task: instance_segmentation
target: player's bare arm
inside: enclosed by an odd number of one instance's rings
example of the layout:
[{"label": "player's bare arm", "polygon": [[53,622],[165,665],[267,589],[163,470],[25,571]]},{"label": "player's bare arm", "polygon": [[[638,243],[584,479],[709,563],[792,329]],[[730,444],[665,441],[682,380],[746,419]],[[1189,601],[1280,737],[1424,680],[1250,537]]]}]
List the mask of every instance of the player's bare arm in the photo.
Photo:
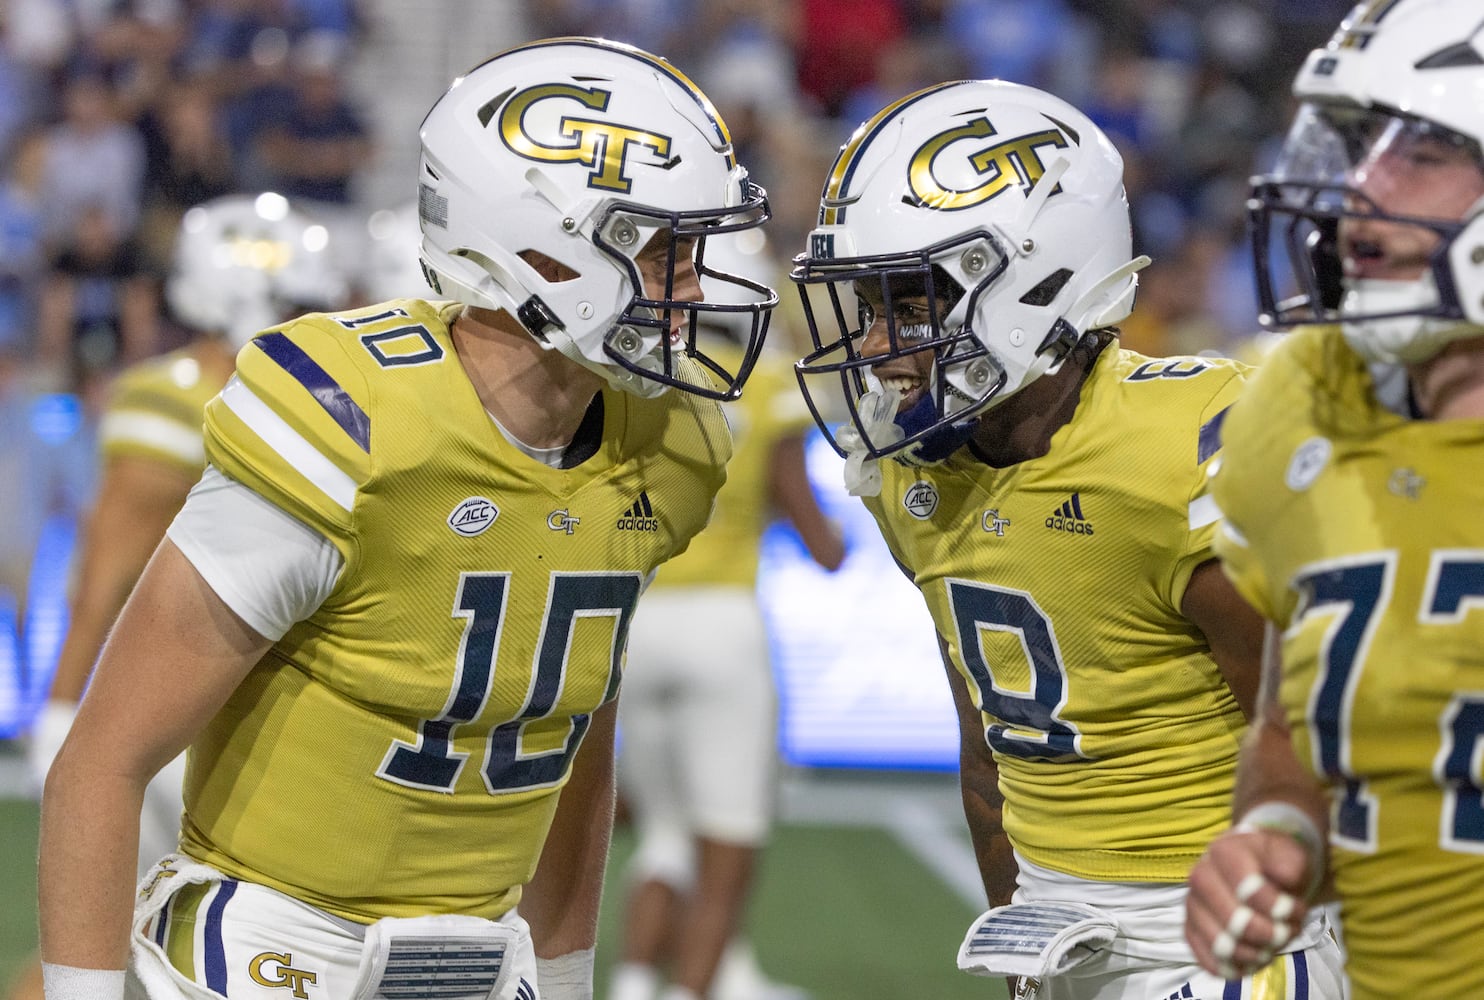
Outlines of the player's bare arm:
[{"label": "player's bare arm", "polygon": [[1248,720],[1255,717],[1260,680],[1264,629],[1263,619],[1239,594],[1221,569],[1219,561],[1212,559],[1194,569],[1182,599],[1181,612],[1205,634],[1218,668]]},{"label": "player's bare arm", "polygon": [[594,948],[596,942],[598,909],[612,828],[615,799],[614,758],[617,700],[606,703],[593,713],[592,723],[574,760],[535,874],[523,892],[520,911],[530,925],[538,958],[547,959]]},{"label": "player's bare arm", "polygon": [[998,769],[984,735],[982,716],[973,703],[964,680],[953,664],[945,643],[940,638],[939,643],[960,726],[960,779],[962,800],[989,906],[1009,905],[1015,887],[1016,865],[1011,847],[1002,825],[1003,798],[998,788]]},{"label": "player's bare arm", "polygon": [[1277,694],[1281,671],[1276,628],[1266,628],[1259,711],[1242,745],[1233,813],[1238,825],[1215,839],[1191,872],[1186,921],[1186,937],[1203,968],[1221,975],[1259,968],[1301,923],[1322,882],[1325,812],[1320,792],[1299,764]]},{"label": "player's bare arm", "polygon": [[39,877],[42,956],[48,963],[92,969],[121,969],[125,967],[137,853],[138,821],[144,786],[157,770],[181,751],[224,702],[270,645],[230,610],[168,539],[154,555],[105,647],[89,691],[47,781],[43,801]]},{"label": "player's bare arm", "polygon": [[802,434],[793,434],[778,440],[770,457],[769,481],[771,502],[795,528],[812,558],[825,569],[832,571],[840,566],[845,556],[844,540],[838,527],[829,520],[820,509],[810,488],[805,461],[804,439]]},{"label": "player's bare arm", "polygon": [[[1017,865],[1009,839],[1003,828],[1002,816],[1004,801],[998,786],[998,770],[989,747],[984,738],[982,717],[970,698],[966,685],[952,663],[947,646],[940,637],[939,644],[958,716],[960,729],[960,781],[962,802],[989,907],[1009,905],[1015,888]],[[1006,979],[1009,995],[1015,996],[1018,981],[1012,977]]]}]

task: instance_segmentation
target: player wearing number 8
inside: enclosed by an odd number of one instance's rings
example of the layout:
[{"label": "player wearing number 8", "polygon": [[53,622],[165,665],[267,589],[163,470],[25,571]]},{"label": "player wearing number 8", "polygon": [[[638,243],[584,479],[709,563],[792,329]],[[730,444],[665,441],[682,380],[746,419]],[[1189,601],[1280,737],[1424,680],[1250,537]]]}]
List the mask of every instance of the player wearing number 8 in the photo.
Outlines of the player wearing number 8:
[{"label": "player wearing number 8", "polygon": [[1477,0],[1402,0],[1358,5],[1326,47],[1312,52],[1294,85],[1301,104],[1272,174],[1254,180],[1254,228],[1266,319],[1276,326],[1300,325],[1272,352],[1225,424],[1225,457],[1212,489],[1226,520],[1215,547],[1243,596],[1270,622],[1272,642],[1259,718],[1241,761],[1236,830],[1216,840],[1193,874],[1187,926],[1191,943],[1207,966],[1252,963],[1270,941],[1268,911],[1279,890],[1302,900],[1329,882],[1340,900],[1349,974],[1357,1000],[1400,997],[1425,1000],[1484,995],[1484,798],[1480,751],[1484,733],[1484,478],[1484,262],[1479,250],[1484,233],[1484,26]]},{"label": "player wearing number 8", "polygon": [[[1130,313],[1141,258],[1133,258],[1121,158],[1095,125],[1077,110],[1040,91],[995,80],[942,85],[904,98],[861,126],[842,149],[826,184],[810,253],[796,267],[817,350],[798,366],[817,417],[846,408],[844,427],[821,423],[846,458],[847,486],[862,495],[898,562],[920,589],[934,618],[960,719],[962,796],[991,910],[965,941],[960,966],[984,974],[1015,976],[1037,1000],[1244,995],[1339,997],[1337,950],[1315,921],[1253,982],[1228,984],[1199,968],[1182,935],[1184,879],[1205,845],[1227,824],[1237,749],[1256,690],[1262,623],[1231,590],[1211,552],[1214,516],[1206,476],[1219,457],[1218,426],[1247,374],[1237,362],[1192,358],[1152,360],[1117,347],[1115,325]],[[1074,962],[1055,952],[1068,935],[1087,946]]]},{"label": "player wearing number 8", "polygon": [[[597,905],[612,818],[615,703],[630,617],[645,581],[705,524],[732,448],[718,401],[735,394],[755,358],[775,295],[750,279],[721,307],[701,301],[706,234],[757,227],[769,216],[766,200],[733,157],[726,128],[706,98],[667,62],[623,45],[564,38],[506,51],[458,80],[425,119],[420,192],[423,268],[443,300],[397,299],[346,313],[308,315],[260,332],[239,354],[235,376],[205,410],[206,470],[124,609],[45,789],[40,880],[48,1000],[118,1000],[125,992],[125,959],[152,999],[257,996],[293,981],[321,1000],[459,995],[504,1000],[590,1000]],[[180,851],[155,870],[132,906],[133,845],[144,778],[189,743]],[[745,331],[741,361],[728,371],[708,355],[695,316],[713,308],[733,311]],[[639,497],[654,530],[617,529]]]}]

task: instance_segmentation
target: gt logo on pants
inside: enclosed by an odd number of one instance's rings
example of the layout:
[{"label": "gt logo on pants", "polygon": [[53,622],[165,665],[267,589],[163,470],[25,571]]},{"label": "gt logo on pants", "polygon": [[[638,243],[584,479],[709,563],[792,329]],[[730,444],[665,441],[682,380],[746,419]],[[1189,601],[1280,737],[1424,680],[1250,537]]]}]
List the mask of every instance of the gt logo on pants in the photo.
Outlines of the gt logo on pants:
[{"label": "gt logo on pants", "polygon": [[[309,996],[304,986],[317,984],[317,974],[309,971],[292,968],[293,957],[291,953],[260,953],[250,961],[248,970],[252,981],[264,986],[291,989],[294,997],[303,999]],[[269,978],[276,974],[277,978]]]}]

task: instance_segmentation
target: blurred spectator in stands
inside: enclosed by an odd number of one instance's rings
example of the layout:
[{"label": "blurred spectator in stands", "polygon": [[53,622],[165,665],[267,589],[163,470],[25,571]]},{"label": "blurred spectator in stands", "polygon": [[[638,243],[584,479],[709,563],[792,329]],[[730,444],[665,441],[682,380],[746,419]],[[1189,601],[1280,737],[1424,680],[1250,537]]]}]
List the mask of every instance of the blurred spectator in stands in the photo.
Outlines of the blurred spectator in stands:
[{"label": "blurred spectator in stands", "polygon": [[1100,53],[1097,70],[1097,82],[1090,100],[1083,105],[1088,115],[1112,140],[1127,161],[1131,156],[1142,157],[1150,153],[1156,141],[1156,127],[1147,104],[1149,91],[1148,62],[1138,52],[1121,47],[1106,48]]},{"label": "blurred spectator in stands", "polygon": [[96,203],[86,206],[58,248],[45,275],[38,305],[38,362],[64,379],[63,385],[76,385],[99,372],[107,372],[156,352],[158,346],[160,308],[157,276],[148,270],[137,241],[106,204]]},{"label": "blurred spectator in stands", "polygon": [[140,126],[146,149],[143,222],[138,236],[149,259],[164,269],[182,217],[187,209],[238,189],[235,170],[218,101],[210,89],[191,79],[169,85],[160,99],[141,117]]},{"label": "blurred spectator in stands", "polygon": [[350,46],[358,41],[366,27],[366,16],[360,0],[292,0],[305,31],[311,32],[318,31],[329,32],[339,36],[343,44]]},{"label": "blurred spectator in stands", "polygon": [[723,6],[711,0],[546,0],[530,5],[529,14],[534,37],[554,37],[570,35],[592,35],[623,41],[651,52],[662,53],[675,65],[692,66],[697,56],[715,41],[715,35],[704,28],[698,29],[708,7]]},{"label": "blurred spectator in stands", "polygon": [[44,189],[48,239],[66,239],[87,209],[101,208],[118,232],[129,232],[139,218],[144,162],[144,145],[137,131],[118,117],[110,86],[98,71],[86,68],[70,76],[62,87],[63,119],[48,129]]},{"label": "blurred spectator in stands", "polygon": [[79,39],[71,66],[97,71],[109,81],[116,115],[123,121],[133,122],[156,100],[170,81],[186,35],[186,8],[181,0],[80,0],[78,8],[90,5],[93,9],[85,15],[79,13]]},{"label": "blurred spectator in stands", "polygon": [[1137,297],[1138,307],[1131,316],[1119,323],[1119,342],[1123,347],[1151,356],[1199,353],[1222,339],[1223,333],[1206,307],[1206,291],[1211,271],[1223,250],[1222,242],[1209,232],[1197,231],[1183,244],[1160,256],[1140,275]]},{"label": "blurred spectator in stands", "polygon": [[875,73],[871,80],[851,91],[843,105],[841,117],[846,121],[863,122],[893,101],[938,82],[962,77],[966,74],[958,51],[932,36],[905,36],[878,53]]},{"label": "blurred spectator in stands", "polygon": [[957,48],[968,72],[964,75],[974,78],[1002,78],[1047,89],[1071,101],[1083,98],[1092,83],[1087,76],[1094,59],[1095,45],[1090,27],[1061,0],[947,0],[944,13],[944,35]]},{"label": "blurred spectator in stands", "polygon": [[43,112],[49,93],[42,70],[24,58],[20,51],[13,25],[15,15],[5,8],[0,8],[0,157],[8,157],[21,136],[42,120]]},{"label": "blurred spectator in stands", "polygon": [[699,63],[695,77],[715,104],[723,120],[727,122],[738,159],[747,165],[754,178],[771,191],[774,177],[795,167],[790,162],[776,163],[771,159],[771,134],[776,121],[796,118],[800,112],[800,98],[794,82],[793,54],[785,36],[760,19],[740,18],[713,22],[723,26],[721,36],[707,58]]},{"label": "blurred spectator in stands", "polygon": [[10,0],[4,7],[4,45],[40,82],[62,65],[70,55],[73,39],[71,21],[63,0]]},{"label": "blurred spectator in stands", "polygon": [[7,160],[4,180],[0,184],[0,351],[29,353],[35,338],[36,291],[40,276],[46,264],[42,192],[46,155],[45,138],[34,130],[17,141]]},{"label": "blurred spectator in stands", "polygon": [[293,90],[288,59],[294,41],[301,32],[300,22],[288,0],[200,0],[184,52],[185,72],[212,87],[221,102],[228,140],[241,183],[256,190],[268,186],[252,156],[257,138],[268,125],[279,120],[281,107],[290,100]]},{"label": "blurred spectator in stands", "polygon": [[908,31],[900,6],[891,0],[799,0],[802,9],[795,45],[798,84],[827,116],[841,118],[844,103],[852,92],[869,84],[875,77],[879,54],[885,49],[896,44]]},{"label": "blurred spectator in stands", "polygon": [[[765,135],[767,173],[759,172],[759,180],[768,191],[773,217],[768,224],[768,239],[785,263],[806,249],[807,234],[815,225],[821,192],[819,179],[827,176],[839,147],[849,137],[849,127],[842,121],[806,112],[772,118]],[[796,336],[793,353],[800,357],[810,349],[807,335],[796,331],[808,331],[803,321],[798,293],[786,287],[780,294],[779,317],[770,330],[770,344],[781,337]],[[785,313],[799,312],[794,318],[783,318]]]},{"label": "blurred spectator in stands", "polygon": [[346,95],[343,83],[344,40],[332,33],[316,32],[304,36],[291,54],[293,91],[277,122],[265,129],[258,139],[262,162],[267,171],[267,186],[295,200],[342,206],[353,202],[352,184],[358,170],[366,164],[374,150],[368,129],[358,110]]}]

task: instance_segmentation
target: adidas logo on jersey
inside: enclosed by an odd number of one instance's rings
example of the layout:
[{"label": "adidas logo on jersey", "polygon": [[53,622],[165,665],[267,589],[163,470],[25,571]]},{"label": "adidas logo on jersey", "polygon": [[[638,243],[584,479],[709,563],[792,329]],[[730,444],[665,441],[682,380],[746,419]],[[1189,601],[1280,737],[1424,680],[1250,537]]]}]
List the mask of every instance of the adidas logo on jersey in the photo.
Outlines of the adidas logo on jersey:
[{"label": "adidas logo on jersey", "polygon": [[1080,503],[1080,493],[1073,493],[1071,497],[1046,518],[1045,523],[1046,528],[1090,536],[1094,534],[1093,525],[1084,515]]},{"label": "adidas logo on jersey", "polygon": [[620,530],[654,532],[658,531],[658,520],[655,516],[647,491],[641,491],[638,498],[630,509],[620,516],[616,522],[616,528]]}]

